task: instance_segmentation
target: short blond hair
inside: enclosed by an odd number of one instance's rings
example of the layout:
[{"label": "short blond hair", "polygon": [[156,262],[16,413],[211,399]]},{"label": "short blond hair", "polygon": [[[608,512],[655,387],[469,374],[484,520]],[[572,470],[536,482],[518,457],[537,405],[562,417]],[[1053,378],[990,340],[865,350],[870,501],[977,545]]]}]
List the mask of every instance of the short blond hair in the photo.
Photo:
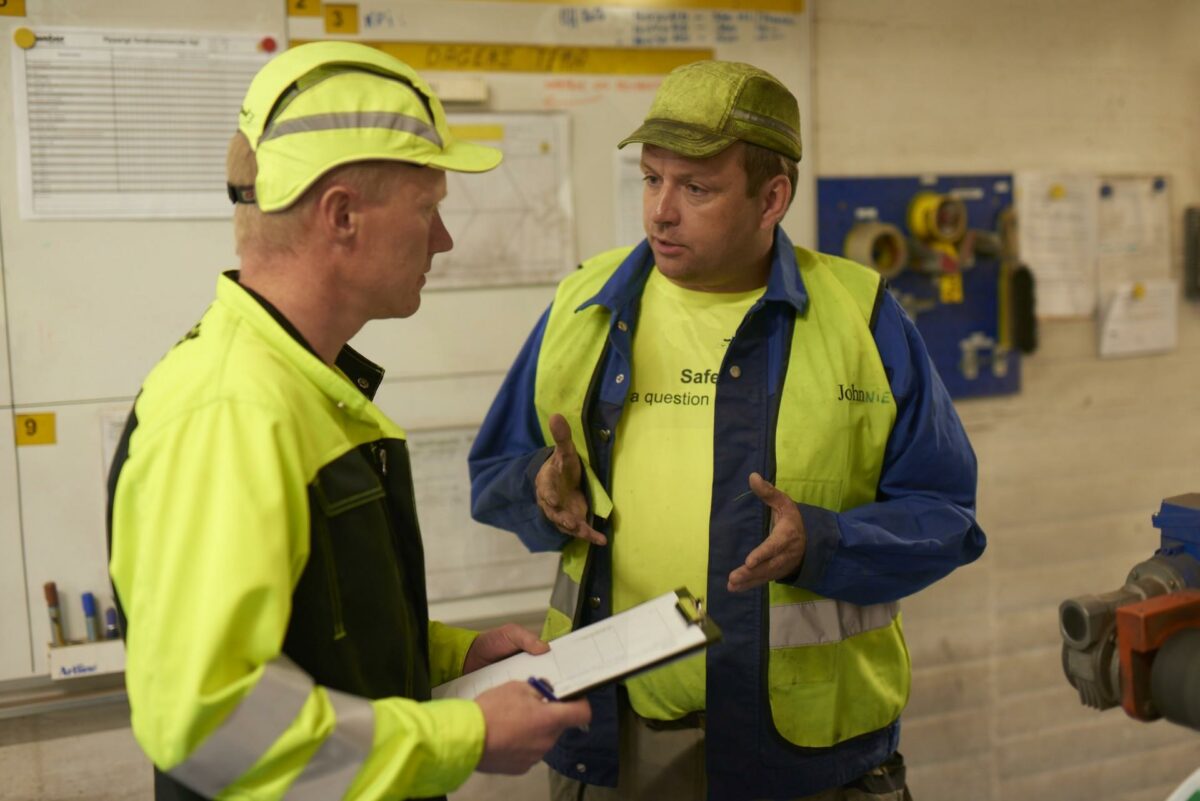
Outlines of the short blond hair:
[{"label": "short blond hair", "polygon": [[[351,163],[334,168],[319,178],[291,206],[279,211],[264,213],[255,204],[241,203],[235,204],[234,219],[236,251],[240,257],[246,249],[262,253],[289,253],[304,233],[309,209],[331,184],[337,183],[350,187],[374,203],[382,200],[398,172],[411,166],[400,162],[377,160]],[[234,187],[253,187],[257,176],[257,160],[246,136],[239,131],[232,136],[227,153],[227,182]]]}]

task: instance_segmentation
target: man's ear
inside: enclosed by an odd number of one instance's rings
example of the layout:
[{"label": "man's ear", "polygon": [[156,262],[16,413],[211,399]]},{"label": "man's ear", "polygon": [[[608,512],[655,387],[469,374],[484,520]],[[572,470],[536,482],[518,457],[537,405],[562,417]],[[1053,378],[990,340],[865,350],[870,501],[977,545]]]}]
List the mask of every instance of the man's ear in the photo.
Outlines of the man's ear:
[{"label": "man's ear", "polygon": [[792,198],[793,188],[788,178],[783,174],[773,176],[766,182],[760,191],[760,199],[762,204],[761,227],[765,229],[773,229],[784,217],[789,207]]},{"label": "man's ear", "polygon": [[317,201],[315,209],[315,223],[328,234],[330,243],[345,244],[351,242],[357,234],[361,223],[358,206],[358,198],[356,193],[346,186],[334,183],[324,190]]}]

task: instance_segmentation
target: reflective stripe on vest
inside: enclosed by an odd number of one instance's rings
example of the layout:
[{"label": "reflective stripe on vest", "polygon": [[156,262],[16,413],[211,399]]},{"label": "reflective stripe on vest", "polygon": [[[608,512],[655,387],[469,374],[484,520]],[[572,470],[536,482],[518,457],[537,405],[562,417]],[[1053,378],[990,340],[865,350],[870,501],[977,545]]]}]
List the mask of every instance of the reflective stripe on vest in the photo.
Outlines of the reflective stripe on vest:
[{"label": "reflective stripe on vest", "polygon": [[900,611],[897,602],[862,606],[830,599],[819,599],[810,601],[772,606],[770,612],[770,648],[781,648],[834,643],[865,632],[889,626]]},{"label": "reflective stripe on vest", "polygon": [[564,615],[569,619],[573,619],[577,609],[581,588],[580,583],[569,575],[565,570],[559,569],[550,599],[550,607]]},{"label": "reflective stripe on vest", "polygon": [[284,656],[266,664],[257,683],[210,736],[185,761],[168,772],[171,777],[204,796],[214,797],[248,771],[293,723],[314,689],[314,683],[309,675]]}]

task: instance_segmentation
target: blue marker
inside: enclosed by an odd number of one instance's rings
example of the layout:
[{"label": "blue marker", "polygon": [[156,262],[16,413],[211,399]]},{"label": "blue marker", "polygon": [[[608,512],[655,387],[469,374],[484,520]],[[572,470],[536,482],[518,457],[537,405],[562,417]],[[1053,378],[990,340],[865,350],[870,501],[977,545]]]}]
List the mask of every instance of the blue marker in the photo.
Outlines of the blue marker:
[{"label": "blue marker", "polygon": [[110,640],[117,639],[121,636],[118,626],[117,615],[116,609],[110,607],[106,610],[105,619],[105,638]]},{"label": "blue marker", "polygon": [[96,611],[95,596],[89,592],[84,592],[81,597],[85,620],[86,621],[87,639],[90,643],[99,640],[99,623]]},{"label": "blue marker", "polygon": [[546,701],[556,701],[558,700],[554,693],[553,688],[547,680],[530,676],[527,682],[540,693]]}]

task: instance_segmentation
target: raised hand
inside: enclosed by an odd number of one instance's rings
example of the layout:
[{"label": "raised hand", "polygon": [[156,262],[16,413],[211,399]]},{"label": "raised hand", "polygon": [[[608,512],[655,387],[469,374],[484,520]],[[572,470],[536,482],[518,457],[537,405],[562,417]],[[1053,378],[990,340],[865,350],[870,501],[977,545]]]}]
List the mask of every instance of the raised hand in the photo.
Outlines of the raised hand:
[{"label": "raised hand", "polygon": [[748,554],[744,564],[730,573],[727,586],[730,592],[744,591],[795,573],[802,563],[806,548],[806,535],[803,520],[795,503],[784,493],[768,482],[759,473],[752,473],[749,480],[751,491],[772,510],[771,530],[767,538]]},{"label": "raised hand", "polygon": [[597,545],[605,545],[607,541],[605,537],[590,526],[587,521],[588,513],[587,501],[581,486],[583,467],[571,437],[571,426],[561,414],[553,414],[548,424],[555,443],[554,451],[539,470],[535,478],[535,488],[538,505],[544,515],[560,532],[589,541]]}]

